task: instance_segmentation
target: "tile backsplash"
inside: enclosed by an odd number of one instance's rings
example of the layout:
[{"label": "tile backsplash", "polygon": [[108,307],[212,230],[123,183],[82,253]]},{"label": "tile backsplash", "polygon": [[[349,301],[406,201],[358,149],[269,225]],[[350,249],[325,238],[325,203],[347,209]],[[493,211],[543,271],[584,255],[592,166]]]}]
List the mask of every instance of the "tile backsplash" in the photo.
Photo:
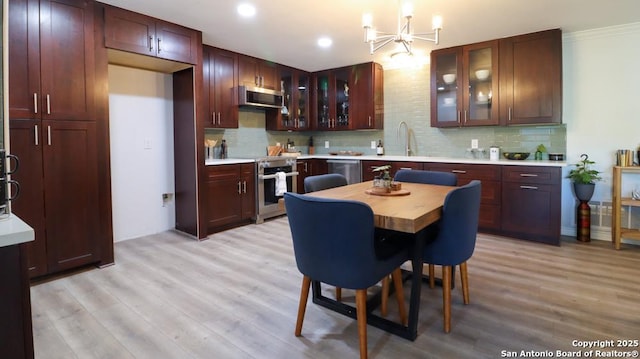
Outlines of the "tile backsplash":
[{"label": "tile backsplash", "polygon": [[[404,131],[399,132],[398,127],[402,120],[408,125],[412,155],[463,158],[471,156],[467,149],[471,147],[471,139],[478,139],[479,147],[485,149],[488,158],[488,148],[493,145],[498,146],[504,151],[514,151],[535,152],[537,146],[542,143],[550,153],[566,153],[566,125],[542,126],[521,126],[507,127],[495,126],[460,128],[431,128],[430,123],[429,70],[428,65],[420,68],[386,70],[384,74],[385,92],[385,121],[383,130],[320,132],[293,132],[265,131],[265,118],[263,110],[241,109],[238,129],[208,129],[205,133],[205,138],[218,140],[225,138],[228,145],[230,157],[254,157],[266,155],[266,146],[279,142],[284,145],[289,138],[296,144],[296,148],[306,155],[309,137],[313,136],[316,154],[322,154],[342,150],[360,151],[368,155],[375,155],[375,149],[371,149],[371,141],[383,140],[386,155],[404,155]],[[324,147],[325,141],[329,141],[329,149]]]}]

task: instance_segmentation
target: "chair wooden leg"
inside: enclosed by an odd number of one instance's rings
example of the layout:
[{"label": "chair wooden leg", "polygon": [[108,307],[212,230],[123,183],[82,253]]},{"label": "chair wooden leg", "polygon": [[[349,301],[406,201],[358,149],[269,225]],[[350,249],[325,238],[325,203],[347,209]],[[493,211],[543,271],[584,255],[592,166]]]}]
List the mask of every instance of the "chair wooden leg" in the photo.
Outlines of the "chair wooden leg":
[{"label": "chair wooden leg", "polygon": [[[407,317],[407,313],[404,301],[404,294],[403,289],[402,274],[400,268],[398,268],[392,272],[392,276],[395,288],[396,298],[398,302],[398,306],[401,322],[403,325],[407,325],[408,320]],[[384,277],[388,281],[388,277]]]},{"label": "chair wooden leg", "polygon": [[442,277],[443,299],[444,325],[444,329],[445,333],[449,333],[451,325],[451,282],[452,266],[442,266]]},{"label": "chair wooden leg", "polygon": [[341,287],[336,287],[335,290],[335,296],[337,301],[341,301],[342,297],[342,292]]},{"label": "chair wooden leg", "polygon": [[311,282],[311,280],[308,276],[304,276],[303,278],[300,297],[296,326],[295,331],[295,336],[301,336],[301,332],[304,318],[309,291]]},{"label": "chair wooden leg", "polygon": [[386,317],[386,316],[388,312],[388,307],[389,285],[389,276],[385,276],[382,280],[381,299],[381,313],[382,317]]},{"label": "chair wooden leg", "polygon": [[460,264],[460,274],[462,287],[463,297],[464,304],[469,304],[470,302],[469,290],[468,281],[468,275],[467,264],[468,263],[464,262]]},{"label": "chair wooden leg", "polygon": [[429,286],[432,290],[435,286],[435,265],[432,264],[428,264],[429,282]]},{"label": "chair wooden leg", "polygon": [[360,355],[361,359],[367,359],[367,314],[366,310],[367,290],[365,289],[357,289],[356,292],[356,305],[357,319],[359,339]]}]

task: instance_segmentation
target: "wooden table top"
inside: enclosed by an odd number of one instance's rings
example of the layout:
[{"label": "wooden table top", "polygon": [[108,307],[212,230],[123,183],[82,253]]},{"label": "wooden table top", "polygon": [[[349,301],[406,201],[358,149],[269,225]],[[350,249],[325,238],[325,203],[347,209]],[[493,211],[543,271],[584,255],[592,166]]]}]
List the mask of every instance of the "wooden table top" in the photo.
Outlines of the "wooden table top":
[{"label": "wooden table top", "polygon": [[456,187],[402,182],[402,189],[410,191],[410,195],[398,196],[383,196],[364,193],[373,186],[373,181],[369,181],[310,193],[306,195],[317,197],[360,201],[369,205],[374,213],[374,223],[376,227],[411,233],[416,233],[441,217],[442,209],[446,195]]}]

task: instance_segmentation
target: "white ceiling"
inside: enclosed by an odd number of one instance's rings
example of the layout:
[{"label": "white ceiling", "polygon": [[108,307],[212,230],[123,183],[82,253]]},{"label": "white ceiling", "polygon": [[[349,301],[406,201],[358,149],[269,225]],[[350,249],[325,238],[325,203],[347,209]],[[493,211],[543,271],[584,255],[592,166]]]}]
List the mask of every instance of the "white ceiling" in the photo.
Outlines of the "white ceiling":
[{"label": "white ceiling", "polygon": [[[204,43],[210,45],[265,59],[309,71],[315,71],[371,61],[379,62],[386,68],[394,67],[388,57],[394,45],[390,44],[372,55],[363,41],[362,14],[368,12],[373,14],[375,27],[383,31],[394,32],[398,25],[397,17],[400,0],[162,0],[100,0],[105,3],[135,11],[202,31]],[[640,21],[640,3],[635,0],[414,0],[414,16],[412,23],[415,32],[430,32],[432,14],[439,14],[444,18],[440,44],[418,41],[414,42],[414,52],[428,56],[431,50],[560,27],[565,33]],[[254,19],[244,19],[237,16],[236,7],[240,2],[250,2],[258,8]],[[315,43],[320,36],[331,36],[334,44],[330,49],[321,49]]]}]

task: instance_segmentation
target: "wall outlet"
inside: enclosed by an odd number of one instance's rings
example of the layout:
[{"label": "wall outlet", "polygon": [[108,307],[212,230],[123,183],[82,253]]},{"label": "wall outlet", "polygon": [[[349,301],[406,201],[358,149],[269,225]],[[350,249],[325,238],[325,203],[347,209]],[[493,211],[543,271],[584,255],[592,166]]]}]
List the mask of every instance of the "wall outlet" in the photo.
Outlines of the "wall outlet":
[{"label": "wall outlet", "polygon": [[324,146],[324,147],[328,149],[330,146],[329,145],[329,141],[325,141]]},{"label": "wall outlet", "polygon": [[377,144],[375,140],[373,141],[371,141],[371,149],[375,149],[377,148]]},{"label": "wall outlet", "polygon": [[478,143],[478,139],[472,139],[471,142],[471,148],[474,149],[478,149],[479,145]]},{"label": "wall outlet", "polygon": [[151,149],[151,139],[149,138],[145,138],[143,141],[143,148],[146,149]]}]

